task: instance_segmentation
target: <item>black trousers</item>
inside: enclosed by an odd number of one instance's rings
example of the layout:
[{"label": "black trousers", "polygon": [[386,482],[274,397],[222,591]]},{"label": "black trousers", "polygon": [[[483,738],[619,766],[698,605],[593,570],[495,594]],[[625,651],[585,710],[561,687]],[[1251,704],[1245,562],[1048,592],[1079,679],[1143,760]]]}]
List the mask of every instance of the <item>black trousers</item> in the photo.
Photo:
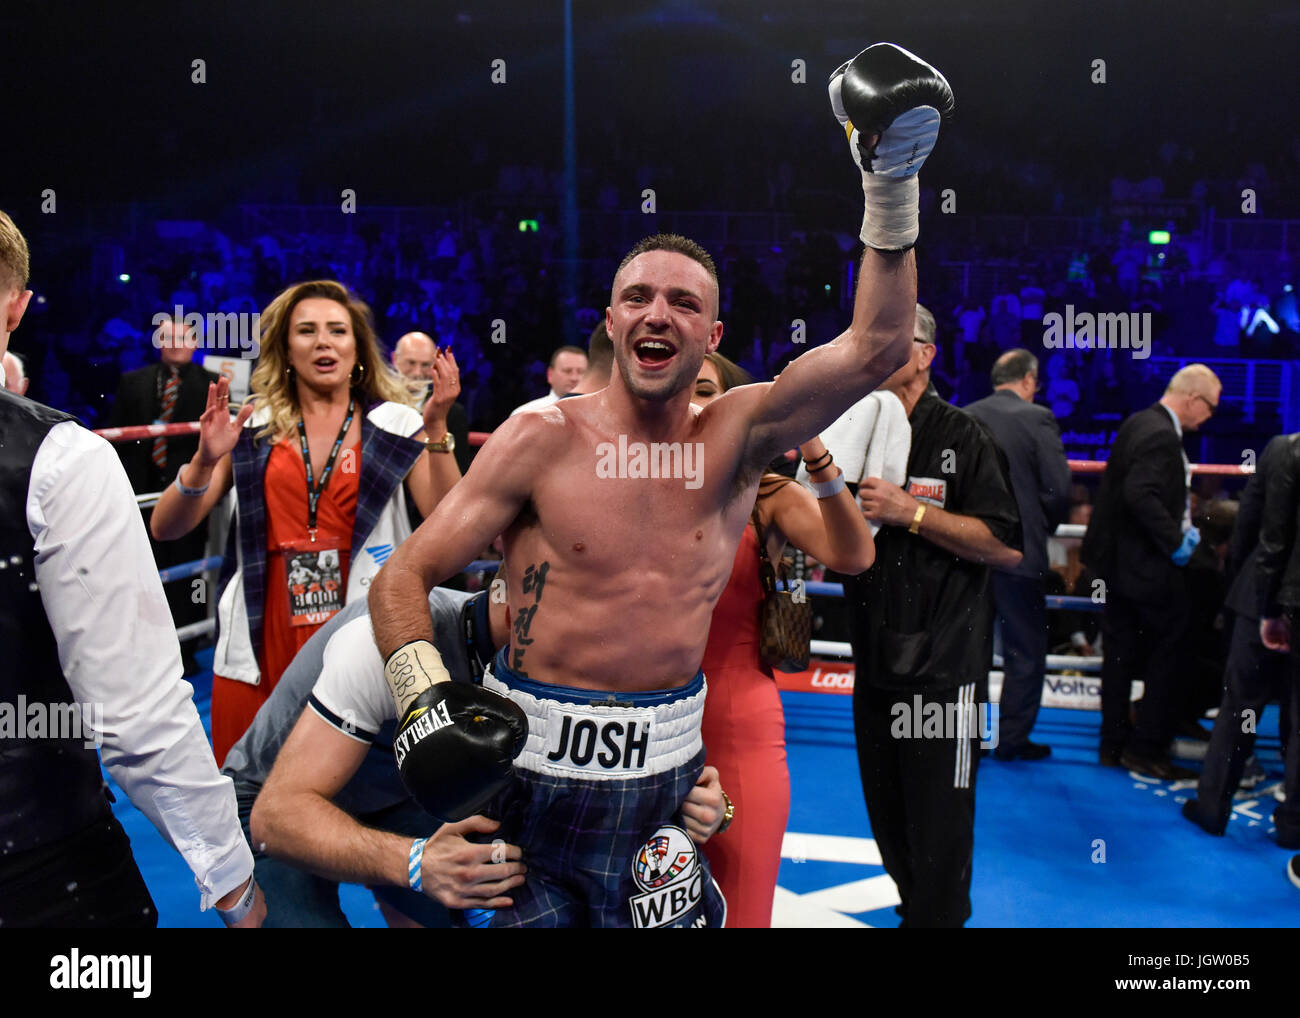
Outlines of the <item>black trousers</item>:
[{"label": "black trousers", "polygon": [[1048,647],[1048,623],[1045,603],[1046,587],[1043,578],[1017,575],[994,571],[992,587],[997,620],[1001,633],[1004,676],[1000,701],[999,748],[1013,749],[1027,742],[1036,720],[1041,701]]},{"label": "black trousers", "polygon": [[117,819],[111,816],[59,842],[6,856],[0,856],[0,927],[104,928],[157,927],[158,913],[133,857],[128,839]]},{"label": "black trousers", "polygon": [[[1126,748],[1144,758],[1164,757],[1171,736],[1177,679],[1178,645],[1184,629],[1186,614],[1186,593],[1180,588],[1171,588],[1165,596],[1136,600],[1116,593],[1108,589],[1102,619],[1103,648],[1101,752],[1118,752]],[[1134,680],[1143,680],[1145,691],[1137,709],[1136,728],[1130,724],[1131,685]]]},{"label": "black trousers", "polygon": [[1222,833],[1229,821],[1234,794],[1240,782],[1248,756],[1253,752],[1260,715],[1271,700],[1280,699],[1284,708],[1279,726],[1286,748],[1286,802],[1275,814],[1279,840],[1293,847],[1300,847],[1300,750],[1295,733],[1300,725],[1300,706],[1286,688],[1297,671],[1287,656],[1264,648],[1259,636],[1258,620],[1236,616],[1233,627],[1221,704],[1213,730],[1197,792],[1198,808],[1205,825]]},{"label": "black trousers", "polygon": [[[945,731],[954,737],[916,737],[912,717],[915,713],[914,694],[871,689],[860,669],[854,693],[854,722],[861,779],[872,832],[886,870],[900,889],[902,927],[960,927],[971,916],[970,887],[972,868],[975,803],[975,780],[980,748],[978,725],[969,733]],[[969,704],[974,712],[975,683],[922,695],[923,710],[934,704],[947,715],[949,704]]]}]

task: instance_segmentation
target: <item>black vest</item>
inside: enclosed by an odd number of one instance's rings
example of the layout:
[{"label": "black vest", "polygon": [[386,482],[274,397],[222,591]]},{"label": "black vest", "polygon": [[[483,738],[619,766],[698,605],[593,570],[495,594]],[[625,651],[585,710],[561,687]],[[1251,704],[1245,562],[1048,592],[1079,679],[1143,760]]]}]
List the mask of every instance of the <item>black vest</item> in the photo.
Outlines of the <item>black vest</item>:
[{"label": "black vest", "polygon": [[[26,506],[34,457],[53,426],[74,418],[0,389],[0,866],[6,856],[65,838],[110,814],[98,758],[87,731],[83,737],[51,739],[51,730],[67,732],[68,709],[56,710],[53,705],[74,705],[75,699],[61,670],[56,642],[35,579],[35,547],[27,525]],[[37,715],[43,715],[43,737],[31,738]],[[77,734],[81,735],[81,709],[77,707]]]}]

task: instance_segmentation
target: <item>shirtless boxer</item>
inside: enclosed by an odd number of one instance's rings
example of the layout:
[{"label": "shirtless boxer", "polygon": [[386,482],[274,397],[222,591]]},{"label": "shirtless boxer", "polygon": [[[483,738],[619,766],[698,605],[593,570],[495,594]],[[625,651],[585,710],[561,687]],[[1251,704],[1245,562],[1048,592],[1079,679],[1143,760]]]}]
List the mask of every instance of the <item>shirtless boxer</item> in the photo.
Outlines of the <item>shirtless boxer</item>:
[{"label": "shirtless boxer", "polygon": [[[449,813],[478,806],[502,821],[501,836],[522,848],[530,870],[510,909],[496,911],[492,925],[709,926],[722,924],[726,910],[677,812],[705,762],[699,731],[705,682],[699,670],[715,602],[725,586],[761,473],[774,456],[820,432],[910,358],[916,292],[917,170],[931,149],[952,94],[939,72],[898,48],[881,44],[864,51],[832,79],[832,103],[863,173],[865,251],[849,330],[793,361],[776,382],[735,388],[701,411],[690,404],[700,363],[722,338],[716,272],[707,253],[682,237],[654,236],[635,245],[615,274],[606,321],[619,369],[602,391],[510,418],[483,447],[472,469],[374,579],[370,594],[375,639],[396,693],[434,683],[406,713],[405,727],[419,714],[423,728],[409,740],[405,778],[419,782],[409,756],[418,750],[436,799],[445,791]],[[431,644],[426,592],[465,566],[500,533],[505,540],[512,644],[501,652],[475,701],[439,702],[445,673]],[[658,477],[637,469],[645,451],[655,455]],[[519,752],[511,772],[499,767]]]}]

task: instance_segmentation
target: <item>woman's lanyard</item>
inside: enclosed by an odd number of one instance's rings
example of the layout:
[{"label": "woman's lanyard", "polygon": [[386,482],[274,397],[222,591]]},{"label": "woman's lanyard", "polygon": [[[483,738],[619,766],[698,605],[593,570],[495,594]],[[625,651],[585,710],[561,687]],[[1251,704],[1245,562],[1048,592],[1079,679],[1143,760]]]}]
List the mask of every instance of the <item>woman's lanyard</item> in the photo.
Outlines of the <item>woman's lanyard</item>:
[{"label": "woman's lanyard", "polygon": [[313,484],[313,470],[304,421],[301,417],[298,422],[298,429],[303,459],[305,464],[308,499],[308,528],[311,542],[316,543],[318,502],[329,481],[335,461],[352,423],[355,409],[355,398],[350,398],[347,414],[320,478],[318,486]]}]

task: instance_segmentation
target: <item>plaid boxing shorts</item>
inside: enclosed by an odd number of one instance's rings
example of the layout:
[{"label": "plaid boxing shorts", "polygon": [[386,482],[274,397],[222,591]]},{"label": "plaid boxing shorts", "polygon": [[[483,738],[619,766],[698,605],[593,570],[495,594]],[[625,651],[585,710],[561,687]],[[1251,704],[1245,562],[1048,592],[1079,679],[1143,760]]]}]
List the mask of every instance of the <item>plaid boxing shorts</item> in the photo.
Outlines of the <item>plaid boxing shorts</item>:
[{"label": "plaid boxing shorts", "polygon": [[505,648],[482,679],[485,687],[513,699],[529,717],[529,735],[523,752],[514,760],[515,777],[482,813],[502,823],[492,837],[520,846],[528,871],[525,884],[509,892],[514,906],[492,912],[461,913],[458,921],[465,926],[516,927],[722,927],[726,906],[703,854],[688,835],[679,808],[702,771],[705,755],[700,732],[706,689],[702,672],[683,688],[659,692],[615,694],[537,683],[509,670]]}]

